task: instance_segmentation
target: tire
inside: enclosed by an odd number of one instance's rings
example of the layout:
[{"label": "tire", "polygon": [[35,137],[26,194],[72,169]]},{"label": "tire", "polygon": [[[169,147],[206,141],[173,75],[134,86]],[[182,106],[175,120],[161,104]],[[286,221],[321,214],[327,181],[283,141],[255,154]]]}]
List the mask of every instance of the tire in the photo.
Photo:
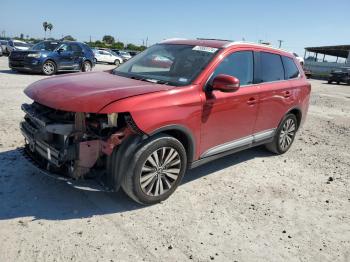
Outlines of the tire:
[{"label": "tire", "polygon": [[88,61],[84,61],[82,65],[82,72],[88,72],[92,71],[92,64]]},{"label": "tire", "polygon": [[166,135],[158,135],[145,141],[136,151],[130,164],[130,172],[127,173],[124,178],[121,185],[126,194],[138,203],[148,205],[155,204],[165,200],[174,192],[180,183],[187,169],[187,159],[186,152],[182,144],[176,138]]},{"label": "tire", "polygon": [[114,66],[115,65],[118,67],[120,64],[120,62],[117,58],[114,62]]},{"label": "tire", "polygon": [[274,138],[272,142],[265,145],[268,150],[276,154],[283,154],[288,151],[293,143],[298,127],[297,119],[295,115],[293,114],[287,114],[282,121],[275,134]]},{"label": "tire", "polygon": [[53,61],[49,60],[47,60],[42,66],[42,72],[46,75],[52,75],[56,73],[57,69],[56,65]]},{"label": "tire", "polygon": [[339,81],[336,82],[338,86],[340,83]]},{"label": "tire", "polygon": [[332,81],[330,80],[328,80],[328,84],[332,84]]}]

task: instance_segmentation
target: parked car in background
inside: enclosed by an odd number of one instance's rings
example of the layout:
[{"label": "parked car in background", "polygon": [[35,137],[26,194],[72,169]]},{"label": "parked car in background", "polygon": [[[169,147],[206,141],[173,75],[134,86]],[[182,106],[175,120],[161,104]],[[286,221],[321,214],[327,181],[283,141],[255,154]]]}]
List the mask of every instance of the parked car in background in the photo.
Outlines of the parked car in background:
[{"label": "parked car in background", "polygon": [[79,42],[44,41],[34,45],[29,51],[12,51],[9,57],[9,67],[18,71],[25,71],[40,72],[46,75],[51,75],[61,71],[91,71],[95,64],[94,61],[94,55],[90,47],[83,43]]},{"label": "parked car in background", "polygon": [[124,50],[129,53],[132,57],[135,56],[140,53],[140,51],[130,50]]},{"label": "parked car in background", "polygon": [[[21,131],[26,139],[25,154],[47,172],[73,179],[80,179],[89,174],[104,178],[109,188],[115,191],[122,187],[131,198],[142,204],[154,204],[165,200],[176,190],[187,170],[216,159],[254,146],[263,145],[274,154],[283,154],[290,149],[299,128],[304,122],[308,110],[311,85],[306,79],[300,64],[292,54],[263,45],[217,40],[171,40],[152,46],[133,59],[113,70],[45,79],[35,82],[25,89],[25,94],[33,100],[33,104],[23,104],[22,108],[26,115],[21,124]],[[155,58],[166,63],[154,63]]]},{"label": "parked car in background", "polygon": [[108,50],[102,49],[93,49],[94,54],[96,63],[103,63],[114,64],[118,66],[124,62],[123,58],[116,54]]},{"label": "parked car in background", "polygon": [[7,41],[5,40],[0,40],[0,44],[3,54],[3,55],[7,55],[8,54],[7,47]]},{"label": "parked car in background", "polygon": [[338,69],[337,69],[331,72],[331,73],[328,78],[328,83],[330,84],[334,82],[335,82],[338,84],[343,83],[350,84],[350,67],[343,67]]},{"label": "parked car in background", "polygon": [[3,50],[0,44],[0,56],[3,56]]},{"label": "parked car in background", "polygon": [[113,52],[119,56],[122,57],[124,62],[130,59],[131,58],[133,57],[130,55],[131,54],[125,51],[116,49],[112,49]]},{"label": "parked car in background", "polygon": [[28,50],[31,46],[32,45],[25,42],[17,40],[9,40],[7,43],[7,53],[11,53],[12,51],[23,50],[21,51]]}]

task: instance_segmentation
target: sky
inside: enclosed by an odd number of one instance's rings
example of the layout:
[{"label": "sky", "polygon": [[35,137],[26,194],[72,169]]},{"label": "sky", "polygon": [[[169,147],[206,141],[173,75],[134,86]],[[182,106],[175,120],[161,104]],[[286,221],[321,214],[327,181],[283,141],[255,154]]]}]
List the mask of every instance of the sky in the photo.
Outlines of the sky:
[{"label": "sky", "polygon": [[261,1],[257,0],[180,0],[170,1],[162,0],[130,1],[106,0],[102,1],[76,0],[45,1],[29,0],[1,0],[0,7],[0,35],[4,30],[7,36],[18,36],[22,33],[34,37],[44,37],[42,22],[47,21],[53,23],[52,37],[60,38],[64,35],[71,35],[81,41],[98,40],[108,33],[123,42],[140,45],[148,40],[148,45],[156,43],[167,38],[214,38],[255,42],[261,40],[269,42],[274,46],[278,46],[278,40],[283,40],[282,48],[304,55],[304,47],[311,46],[350,44],[350,0],[336,0],[336,6],[330,5],[333,1],[319,0],[292,0],[288,1],[278,0]]}]

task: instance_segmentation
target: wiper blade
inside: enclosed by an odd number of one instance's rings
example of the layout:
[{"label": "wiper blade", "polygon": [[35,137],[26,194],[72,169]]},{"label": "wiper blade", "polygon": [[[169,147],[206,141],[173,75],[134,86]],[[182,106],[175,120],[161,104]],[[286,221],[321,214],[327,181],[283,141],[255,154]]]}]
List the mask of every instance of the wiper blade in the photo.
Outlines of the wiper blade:
[{"label": "wiper blade", "polygon": [[133,77],[129,77],[136,80],[144,81],[152,83],[161,84],[165,84],[165,85],[169,84],[169,82],[161,80],[160,80],[149,78],[138,77],[132,76]]}]

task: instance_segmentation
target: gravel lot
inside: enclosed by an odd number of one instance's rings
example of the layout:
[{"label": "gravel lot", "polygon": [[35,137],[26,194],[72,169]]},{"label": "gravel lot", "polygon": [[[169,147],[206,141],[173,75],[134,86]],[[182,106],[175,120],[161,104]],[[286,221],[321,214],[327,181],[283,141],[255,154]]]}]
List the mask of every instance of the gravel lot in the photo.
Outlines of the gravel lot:
[{"label": "gravel lot", "polygon": [[[20,109],[21,103],[30,101],[22,92],[28,84],[45,77],[41,75],[20,74],[9,71],[6,57],[0,57],[0,261],[207,261],[350,261],[350,85],[329,85],[322,81],[312,80],[312,98],[307,120],[290,151],[282,156],[273,156],[261,147],[245,151],[202,166],[189,172],[175,194],[162,204],[146,207],[134,203],[121,191],[117,193],[107,193],[74,188],[67,184],[39,174],[23,159],[17,149],[24,144],[18,126],[23,114]],[[108,69],[113,66],[99,65],[94,70]]]}]

